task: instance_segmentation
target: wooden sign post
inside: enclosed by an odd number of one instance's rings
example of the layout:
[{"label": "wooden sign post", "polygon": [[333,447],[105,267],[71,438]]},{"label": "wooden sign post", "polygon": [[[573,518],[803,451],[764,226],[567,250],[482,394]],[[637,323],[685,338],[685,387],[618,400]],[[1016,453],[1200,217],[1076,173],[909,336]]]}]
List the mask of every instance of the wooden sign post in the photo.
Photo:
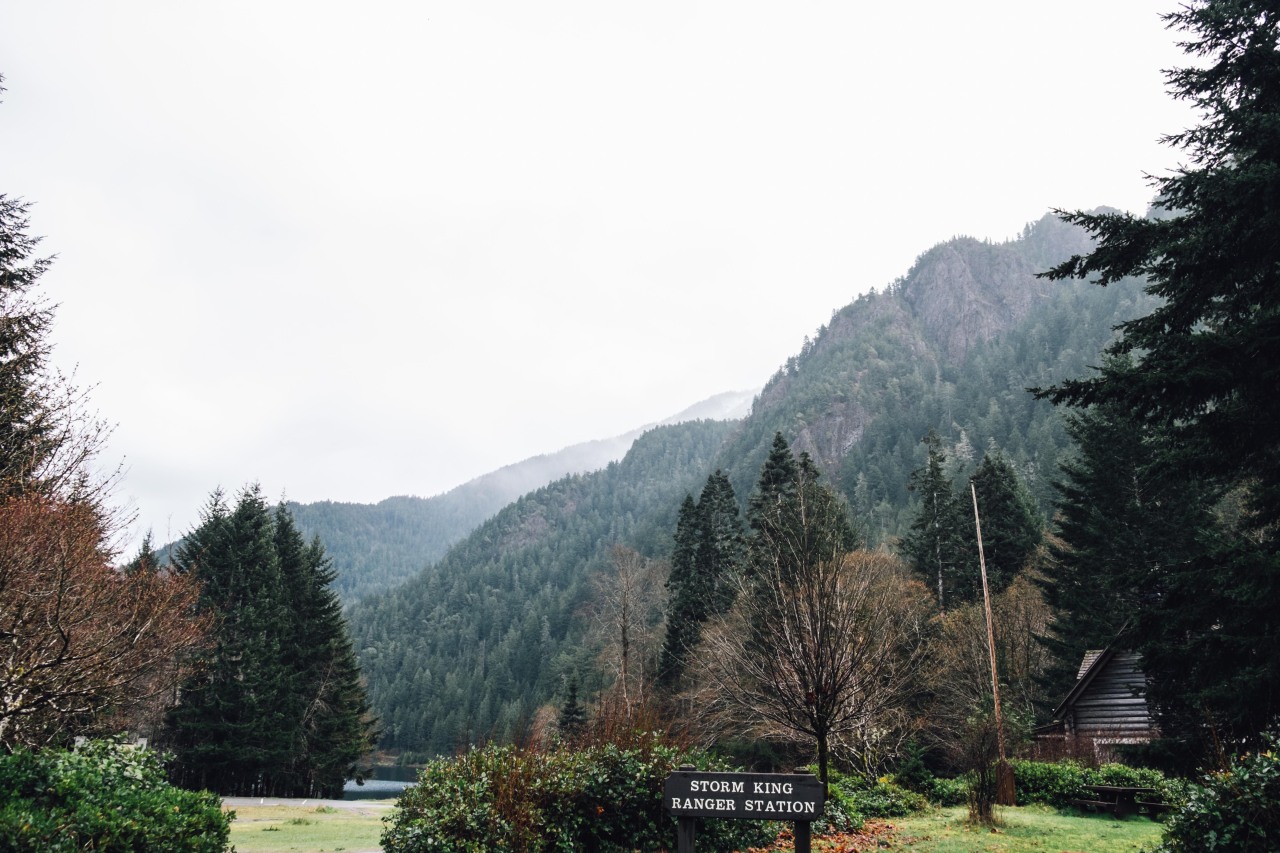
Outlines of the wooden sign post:
[{"label": "wooden sign post", "polygon": [[664,787],[664,802],[677,820],[678,853],[694,853],[697,818],[772,820],[793,821],[795,828],[795,853],[811,853],[811,823],[822,816],[824,801],[823,787],[815,775],[803,770],[792,774],[737,773],[698,771],[691,765],[683,765],[667,778]]}]

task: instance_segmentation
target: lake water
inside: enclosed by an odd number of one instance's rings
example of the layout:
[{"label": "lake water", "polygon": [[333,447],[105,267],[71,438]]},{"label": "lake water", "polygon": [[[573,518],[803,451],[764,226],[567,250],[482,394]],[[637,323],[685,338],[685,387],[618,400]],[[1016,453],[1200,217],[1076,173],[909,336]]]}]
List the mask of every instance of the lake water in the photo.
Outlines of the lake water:
[{"label": "lake water", "polygon": [[397,797],[407,787],[415,783],[418,775],[418,768],[393,765],[374,765],[370,779],[366,778],[363,785],[357,785],[354,781],[348,780],[344,787],[344,799],[387,799]]}]

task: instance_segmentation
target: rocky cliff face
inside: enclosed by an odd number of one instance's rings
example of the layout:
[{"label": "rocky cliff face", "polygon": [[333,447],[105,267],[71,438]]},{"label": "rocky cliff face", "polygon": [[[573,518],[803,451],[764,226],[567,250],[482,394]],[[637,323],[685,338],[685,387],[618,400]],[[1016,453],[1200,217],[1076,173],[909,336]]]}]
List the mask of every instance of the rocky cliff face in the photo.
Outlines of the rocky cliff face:
[{"label": "rocky cliff face", "polygon": [[1023,326],[1060,286],[1036,275],[1076,254],[1088,251],[1090,241],[1084,232],[1050,215],[1027,227],[1017,239],[998,244],[962,237],[938,245],[921,254],[907,275],[883,291],[866,294],[834,314],[831,321],[764,389],[753,411],[753,419],[768,421],[768,427],[754,429],[751,441],[778,428],[791,437],[796,451],[806,451],[834,478],[839,478],[844,458],[858,445],[878,418],[951,393],[943,376],[959,368],[976,350]]},{"label": "rocky cliff face", "polygon": [[976,343],[985,343],[1027,317],[1035,300],[1046,298],[1051,284],[1034,276],[1037,271],[1012,244],[996,245],[963,238],[937,246],[920,257],[901,290],[901,297],[908,311],[917,318],[927,340],[949,361],[961,361]]}]

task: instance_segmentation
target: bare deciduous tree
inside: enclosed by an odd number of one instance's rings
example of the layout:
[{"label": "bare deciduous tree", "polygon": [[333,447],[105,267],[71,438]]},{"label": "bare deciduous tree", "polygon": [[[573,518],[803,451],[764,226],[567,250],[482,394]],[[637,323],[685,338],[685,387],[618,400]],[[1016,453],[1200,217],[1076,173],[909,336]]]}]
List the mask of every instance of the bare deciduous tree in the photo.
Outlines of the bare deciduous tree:
[{"label": "bare deciduous tree", "polygon": [[912,729],[906,709],[920,682],[927,626],[933,612],[932,598],[924,585],[909,578],[905,567],[890,554],[867,551],[827,554],[821,559],[769,569],[760,561],[751,577],[743,579],[737,602],[729,614],[708,627],[697,655],[695,680],[702,683],[702,701],[714,712],[721,729],[815,743],[821,779],[826,783],[831,749],[841,750],[868,770],[886,759],[886,746]]},{"label": "bare deciduous tree", "polygon": [[611,570],[599,573],[594,579],[594,594],[591,606],[592,639],[600,646],[599,662],[613,677],[612,691],[620,702],[624,716],[629,720],[635,708],[647,701],[649,689],[656,675],[657,661],[663,637],[662,618],[666,603],[664,585],[668,569],[665,562],[648,559],[632,549],[618,545],[611,548]]},{"label": "bare deciduous tree", "polygon": [[186,657],[206,641],[209,621],[193,614],[200,586],[193,578],[143,568],[129,573],[110,566],[101,515],[91,504],[59,502],[29,495],[0,500],[0,746],[39,745],[74,733],[99,731],[110,712],[112,725],[122,727],[137,723],[139,713],[155,710],[154,698],[172,695]]}]

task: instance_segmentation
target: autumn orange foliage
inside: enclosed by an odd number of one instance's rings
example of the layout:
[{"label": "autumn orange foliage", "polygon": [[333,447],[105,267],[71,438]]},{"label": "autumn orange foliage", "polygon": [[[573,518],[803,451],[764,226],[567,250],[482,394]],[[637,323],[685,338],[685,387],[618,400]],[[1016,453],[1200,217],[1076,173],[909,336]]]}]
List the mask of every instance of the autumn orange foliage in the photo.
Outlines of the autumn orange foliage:
[{"label": "autumn orange foliage", "polygon": [[41,745],[65,740],[75,734],[97,734],[107,729],[136,731],[169,702],[184,668],[209,637],[209,619],[194,613],[200,587],[196,579],[146,566],[127,572],[113,566],[104,547],[104,524],[98,509],[88,504],[27,495],[0,499],[0,748]]}]

